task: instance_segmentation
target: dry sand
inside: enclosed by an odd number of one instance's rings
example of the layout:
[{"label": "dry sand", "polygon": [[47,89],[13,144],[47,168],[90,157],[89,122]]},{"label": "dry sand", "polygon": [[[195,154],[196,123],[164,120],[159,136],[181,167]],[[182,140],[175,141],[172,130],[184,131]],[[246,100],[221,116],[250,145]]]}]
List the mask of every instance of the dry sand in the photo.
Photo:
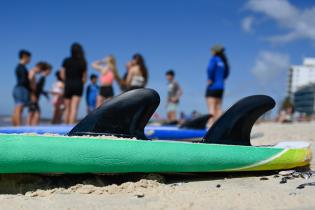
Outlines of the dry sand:
[{"label": "dry sand", "polygon": [[[76,209],[80,210],[93,209],[230,209],[315,209],[315,186],[306,186],[302,189],[296,189],[301,184],[315,182],[315,175],[307,180],[303,178],[293,178],[282,184],[280,183],[284,176],[278,175],[278,172],[256,173],[179,174],[177,175],[161,174],[90,175],[0,175],[0,209],[10,210],[27,209],[62,209],[69,210]],[[284,140],[299,140],[315,142],[315,123],[283,124],[265,123],[254,126],[253,133],[259,136],[251,141],[254,145],[271,144]],[[311,165],[311,169],[315,171],[315,160]]]}]

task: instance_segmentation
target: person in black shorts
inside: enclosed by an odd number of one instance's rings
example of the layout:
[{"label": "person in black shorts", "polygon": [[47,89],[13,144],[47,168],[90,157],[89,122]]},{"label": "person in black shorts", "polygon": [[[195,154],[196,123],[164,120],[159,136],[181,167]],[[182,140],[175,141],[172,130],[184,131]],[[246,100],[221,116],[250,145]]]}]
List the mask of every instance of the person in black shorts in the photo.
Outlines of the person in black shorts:
[{"label": "person in black shorts", "polygon": [[65,98],[65,117],[64,122],[67,124],[75,124],[78,110],[80,101],[83,93],[84,85],[86,81],[87,73],[87,63],[85,58],[84,51],[81,45],[77,43],[73,43],[71,47],[71,56],[63,60],[61,71],[61,75],[65,83],[64,100]]},{"label": "person in black shorts", "polygon": [[97,97],[97,102],[96,107],[98,107],[104,103],[107,100],[113,97],[114,96],[113,83],[115,79],[117,79],[118,72],[117,71],[116,60],[114,56],[110,55],[108,56],[102,60],[98,60],[92,63],[92,67],[97,70],[100,74],[99,79],[100,89],[99,93]]},{"label": "person in black shorts", "polygon": [[219,45],[214,45],[211,49],[212,55],[213,55],[209,62],[207,70],[208,82],[205,95],[209,113],[213,116],[208,121],[207,127],[211,127],[214,122],[221,116],[222,112],[222,101],[225,85],[225,80],[229,74],[229,65],[225,54],[225,50],[223,46]]},{"label": "person in black shorts", "polygon": [[13,96],[15,104],[14,113],[13,111],[12,120],[13,126],[20,126],[22,121],[22,114],[25,107],[29,105],[30,97],[30,83],[28,77],[28,71],[26,67],[27,64],[30,63],[31,59],[31,54],[29,51],[25,50],[20,50],[19,55],[19,63],[16,68],[15,70],[15,74],[17,82],[13,90]]}]

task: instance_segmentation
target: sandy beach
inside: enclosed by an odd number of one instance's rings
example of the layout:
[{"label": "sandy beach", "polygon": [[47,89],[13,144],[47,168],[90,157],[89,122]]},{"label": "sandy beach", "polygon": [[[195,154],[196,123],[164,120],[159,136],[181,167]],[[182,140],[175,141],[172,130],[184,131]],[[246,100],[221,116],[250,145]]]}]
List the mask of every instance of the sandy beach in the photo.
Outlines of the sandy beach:
[{"label": "sandy beach", "polygon": [[[315,186],[301,185],[307,183],[315,183],[315,174],[307,179],[302,177],[303,173],[296,176],[291,175],[285,176],[276,172],[242,173],[218,173],[196,174],[135,174],[113,175],[31,175],[27,174],[19,175],[0,175],[0,209],[49,209],[63,209],[67,210],[100,209],[315,209]],[[271,123],[262,123],[255,126],[252,132],[257,137],[252,140],[252,144],[257,145],[273,144],[280,141],[297,140],[315,143],[315,122],[310,123],[279,124]],[[315,163],[313,159],[310,169],[315,171]],[[315,154],[314,147],[311,148]],[[298,169],[301,171],[309,169]]]}]

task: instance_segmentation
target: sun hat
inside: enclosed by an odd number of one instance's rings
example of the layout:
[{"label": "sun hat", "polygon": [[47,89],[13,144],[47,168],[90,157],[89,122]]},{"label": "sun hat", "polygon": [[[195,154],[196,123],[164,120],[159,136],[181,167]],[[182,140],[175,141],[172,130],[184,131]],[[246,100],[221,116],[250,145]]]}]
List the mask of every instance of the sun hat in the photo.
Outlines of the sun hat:
[{"label": "sun hat", "polygon": [[219,44],[216,44],[212,46],[211,49],[212,51],[219,52],[223,52],[224,51],[224,47],[223,46]]}]

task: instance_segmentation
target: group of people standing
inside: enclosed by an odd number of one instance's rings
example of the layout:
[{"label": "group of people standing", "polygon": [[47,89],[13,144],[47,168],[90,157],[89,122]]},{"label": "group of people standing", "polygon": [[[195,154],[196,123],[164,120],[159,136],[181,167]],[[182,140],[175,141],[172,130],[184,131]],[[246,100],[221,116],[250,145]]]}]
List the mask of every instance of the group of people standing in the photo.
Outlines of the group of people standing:
[{"label": "group of people standing", "polygon": [[12,121],[14,126],[19,126],[21,123],[23,109],[27,106],[29,109],[27,120],[27,125],[37,125],[40,120],[40,113],[39,100],[41,95],[48,97],[48,93],[44,91],[45,80],[47,76],[51,73],[52,67],[49,63],[43,61],[39,62],[29,71],[27,70],[26,66],[31,60],[31,52],[24,50],[19,51],[19,57],[20,61],[15,70],[16,77],[17,79],[17,83],[13,90],[13,95],[15,103],[15,107],[14,112],[12,116]]},{"label": "group of people standing", "polygon": [[[126,64],[126,72],[122,78],[120,76],[117,69],[115,56],[110,55],[102,60],[98,60],[92,63],[92,67],[99,72],[99,87],[97,84],[98,75],[92,74],[90,77],[91,83],[87,89],[87,98],[88,112],[89,112],[104,103],[104,101],[113,97],[114,96],[113,83],[115,80],[120,87],[121,91],[128,91],[133,89],[142,88],[146,86],[148,79],[148,71],[143,57],[139,54],[135,54],[132,58],[133,59]],[[93,96],[97,94],[96,98]]]},{"label": "group of people standing", "polygon": [[[17,83],[13,91],[13,96],[16,104],[12,119],[13,125],[17,126],[21,125],[23,109],[28,107],[29,113],[27,121],[27,125],[35,125],[39,124],[40,114],[39,99],[42,94],[48,98],[51,94],[53,98],[52,102],[54,108],[52,121],[53,125],[59,123],[72,124],[76,122],[79,105],[84,91],[84,87],[88,77],[87,72],[88,66],[82,46],[77,43],[71,45],[70,56],[64,59],[61,68],[55,73],[56,81],[53,85],[52,90],[48,92],[44,91],[45,79],[51,72],[52,66],[46,62],[38,62],[32,70],[28,71],[26,65],[31,61],[31,53],[25,50],[19,52],[19,62],[15,71]],[[118,72],[115,57],[110,55],[101,60],[94,61],[91,66],[99,73],[90,75],[90,83],[87,87],[86,94],[87,113],[91,112],[106,101],[114,96],[113,82],[116,81],[122,91],[127,91],[139,88],[143,88],[147,85],[148,79],[148,71],[142,54],[134,54],[131,59],[126,65],[126,73],[121,77]],[[222,111],[221,107],[224,90],[224,82],[229,74],[229,65],[225,53],[224,47],[220,45],[216,45],[211,48],[212,56],[207,69],[208,81],[206,92],[206,100],[209,113],[213,116],[208,123],[208,128],[221,115]],[[175,80],[175,73],[172,69],[166,72],[166,78],[168,82],[167,111],[167,117],[169,122],[176,121],[176,116],[178,109],[179,102],[183,92],[180,86]]]},{"label": "group of people standing", "polygon": [[[27,125],[38,125],[40,117],[39,97],[42,93],[47,96],[50,94],[54,97],[52,101],[54,108],[52,121],[53,125],[59,123],[72,124],[76,122],[79,105],[84,91],[84,86],[87,81],[87,72],[88,66],[82,46],[75,42],[71,47],[71,55],[63,60],[61,68],[56,73],[56,80],[51,91],[47,92],[43,90],[45,82],[45,78],[51,73],[52,66],[45,62],[39,62],[32,70],[28,71],[26,65],[31,61],[31,53],[25,50],[21,50],[19,54],[20,61],[15,71],[17,80],[17,84],[14,88],[13,95],[15,102],[15,108],[12,119],[13,125],[17,126],[21,125],[23,109],[28,107],[29,111],[29,116],[33,116],[32,109],[36,110],[36,120],[27,120]],[[86,103],[87,101],[87,111],[90,112],[102,104],[108,99],[114,97],[113,82],[116,81],[120,87],[122,91],[126,91],[138,88],[142,88],[146,86],[148,79],[148,71],[143,57],[139,54],[135,54],[126,66],[126,73],[121,79],[117,69],[115,57],[111,55],[102,60],[96,61],[92,63],[92,67],[99,72],[99,86],[97,83],[98,77],[95,73],[90,76],[91,83],[87,88]],[[43,74],[39,79],[36,74]]]}]

